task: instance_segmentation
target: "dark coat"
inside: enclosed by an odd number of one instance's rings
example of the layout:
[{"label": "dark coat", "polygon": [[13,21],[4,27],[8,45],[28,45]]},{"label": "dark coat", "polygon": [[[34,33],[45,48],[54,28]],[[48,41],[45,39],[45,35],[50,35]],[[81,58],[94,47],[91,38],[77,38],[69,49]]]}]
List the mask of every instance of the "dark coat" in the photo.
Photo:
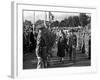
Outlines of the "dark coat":
[{"label": "dark coat", "polygon": [[30,47],[31,51],[34,50],[35,50],[36,46],[36,41],[35,36],[32,31],[30,34],[30,40],[31,44]]},{"label": "dark coat", "polygon": [[65,38],[59,38],[58,45],[58,49],[57,56],[60,57],[64,57],[65,55],[65,49],[66,43]]},{"label": "dark coat", "polygon": [[91,39],[89,39],[89,59],[91,59]]}]

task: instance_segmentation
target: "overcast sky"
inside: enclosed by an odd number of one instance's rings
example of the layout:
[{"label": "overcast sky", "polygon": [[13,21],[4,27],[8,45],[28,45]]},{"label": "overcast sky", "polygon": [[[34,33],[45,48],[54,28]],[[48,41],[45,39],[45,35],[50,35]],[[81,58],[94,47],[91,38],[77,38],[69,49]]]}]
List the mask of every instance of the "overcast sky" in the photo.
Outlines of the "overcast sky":
[{"label": "overcast sky", "polygon": [[[34,19],[35,19],[35,22],[38,20],[41,19],[41,20],[45,20],[46,17],[46,20],[49,20],[49,12],[47,12],[46,13],[42,11],[36,11],[34,12],[34,11],[24,11],[24,21],[27,20],[31,21],[32,23],[34,23]],[[65,19],[65,18],[68,18],[69,16],[79,16],[79,13],[50,12],[54,15],[54,20],[62,21],[61,20]],[[34,15],[35,15],[35,18],[34,18]],[[34,13],[36,13],[34,14]],[[45,16],[46,15],[46,16]]]}]

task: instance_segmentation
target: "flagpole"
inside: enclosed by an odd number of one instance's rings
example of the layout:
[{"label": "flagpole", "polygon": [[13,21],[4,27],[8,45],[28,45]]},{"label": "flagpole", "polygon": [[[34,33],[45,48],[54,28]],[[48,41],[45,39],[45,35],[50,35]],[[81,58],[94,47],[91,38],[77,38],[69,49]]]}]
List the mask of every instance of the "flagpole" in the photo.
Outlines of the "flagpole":
[{"label": "flagpole", "polygon": [[45,23],[47,20],[47,15],[45,10]]},{"label": "flagpole", "polygon": [[33,11],[33,32],[34,34],[35,22],[35,11]]},{"label": "flagpole", "polygon": [[47,19],[47,15],[45,10],[45,19],[44,24],[46,27],[47,29],[46,23]]},{"label": "flagpole", "polygon": [[49,30],[50,28],[50,10],[49,12]]}]

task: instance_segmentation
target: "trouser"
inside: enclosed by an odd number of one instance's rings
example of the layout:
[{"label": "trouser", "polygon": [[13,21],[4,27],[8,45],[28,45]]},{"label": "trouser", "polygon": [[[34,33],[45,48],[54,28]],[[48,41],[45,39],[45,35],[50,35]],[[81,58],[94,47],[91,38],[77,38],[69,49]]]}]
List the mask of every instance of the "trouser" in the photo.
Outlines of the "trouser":
[{"label": "trouser", "polygon": [[69,54],[68,48],[69,49],[67,46],[65,50],[66,52],[65,56],[67,57]]},{"label": "trouser", "polygon": [[89,52],[88,59],[91,59],[91,47],[89,45]]},{"label": "trouser", "polygon": [[44,59],[40,57],[38,57],[37,69],[42,68],[47,68],[47,59]]},{"label": "trouser", "polygon": [[72,52],[73,56],[72,59],[73,57],[73,62],[76,62],[76,48],[72,48]]},{"label": "trouser", "polygon": [[76,48],[74,48],[70,47],[69,50],[69,59],[73,61],[74,63],[76,60]]},{"label": "trouser", "polygon": [[69,50],[69,59],[72,60],[72,47],[70,47]]}]

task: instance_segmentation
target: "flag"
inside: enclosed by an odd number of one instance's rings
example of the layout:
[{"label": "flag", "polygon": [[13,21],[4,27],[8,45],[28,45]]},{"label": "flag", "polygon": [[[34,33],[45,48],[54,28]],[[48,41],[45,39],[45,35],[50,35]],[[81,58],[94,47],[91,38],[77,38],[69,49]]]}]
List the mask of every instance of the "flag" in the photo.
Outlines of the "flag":
[{"label": "flag", "polygon": [[49,14],[49,19],[50,21],[54,20],[54,16],[53,15],[50,11]]}]

